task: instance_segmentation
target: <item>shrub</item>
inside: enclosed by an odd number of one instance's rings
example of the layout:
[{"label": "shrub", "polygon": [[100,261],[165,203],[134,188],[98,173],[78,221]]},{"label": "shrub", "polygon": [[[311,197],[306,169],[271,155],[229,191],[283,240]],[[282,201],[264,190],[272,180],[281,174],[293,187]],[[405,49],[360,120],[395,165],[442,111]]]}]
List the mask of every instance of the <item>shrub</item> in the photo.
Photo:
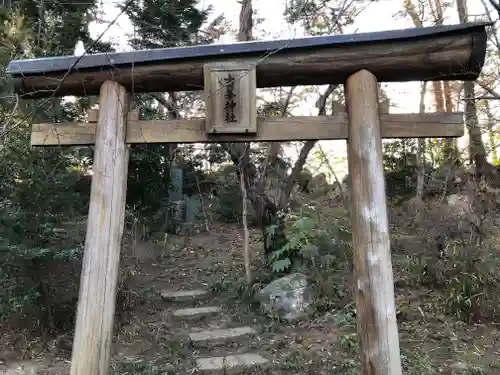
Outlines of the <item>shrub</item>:
[{"label": "shrub", "polygon": [[80,263],[83,248],[79,246],[74,248],[57,250],[46,248],[24,248],[18,245],[10,245],[5,243],[0,248],[2,264],[0,268],[0,322],[4,323],[9,322],[15,326],[19,324],[38,328],[42,331],[55,332],[68,330],[73,326],[74,312],[78,295],[78,290]]},{"label": "shrub", "polygon": [[[469,219],[468,213],[459,215],[447,205],[429,201],[428,207],[419,211],[418,215],[392,211],[391,220],[397,228],[397,232],[407,232],[412,233],[406,241],[392,241],[400,255],[404,255],[404,263],[399,259],[399,266],[403,266],[403,274],[407,275],[409,282],[439,291],[448,313],[467,323],[471,323],[500,318],[500,277],[497,272],[499,265],[497,245],[494,240],[497,231],[495,222],[497,215],[494,211],[479,213],[475,216],[484,216],[483,222],[489,222],[488,227],[484,226],[481,230],[484,231],[482,241],[477,241],[475,225]],[[489,235],[484,237],[485,232]]]},{"label": "shrub", "polygon": [[[313,205],[303,205],[298,214],[290,213],[284,215],[287,236],[285,244],[270,255],[269,261],[274,272],[280,274],[295,269],[303,268],[303,266],[319,267],[323,264],[331,264],[336,258],[336,252],[342,252],[350,241],[351,235],[348,230],[337,222],[329,222],[328,229],[322,229],[320,216]],[[277,225],[271,225],[266,230],[266,236],[273,236],[278,229]]]},{"label": "shrub", "polygon": [[[218,171],[207,177],[207,180],[214,181],[215,199],[215,203],[212,207],[213,217],[220,222],[231,223],[241,222],[242,216],[242,196],[241,192],[240,179],[235,166],[231,164],[223,167]],[[251,203],[247,201],[248,222],[250,225],[254,225],[258,222]]]},{"label": "shrub", "polygon": [[217,198],[216,201],[215,215],[216,219],[222,222],[237,222],[241,221],[242,213],[242,198],[239,177],[238,178],[236,166],[229,165],[224,167],[215,174],[215,186]]},{"label": "shrub", "polygon": [[484,247],[465,247],[455,244],[451,244],[448,249],[446,258],[437,266],[434,272],[438,273],[446,292],[447,305],[450,312],[460,319],[468,323],[482,322],[487,319],[500,319],[500,300],[499,296],[500,276],[497,271],[500,264],[495,249]]},{"label": "shrub", "polygon": [[85,214],[88,206],[88,194],[80,193],[78,188],[82,174],[70,151],[51,149],[31,149],[25,139],[17,133],[12,139],[8,139],[1,150],[0,167],[0,318],[3,328],[20,325],[37,328],[44,331],[56,331],[71,328],[75,304],[78,294],[79,271],[83,237],[76,233],[67,233],[76,226],[70,225],[64,230],[59,223]]}]

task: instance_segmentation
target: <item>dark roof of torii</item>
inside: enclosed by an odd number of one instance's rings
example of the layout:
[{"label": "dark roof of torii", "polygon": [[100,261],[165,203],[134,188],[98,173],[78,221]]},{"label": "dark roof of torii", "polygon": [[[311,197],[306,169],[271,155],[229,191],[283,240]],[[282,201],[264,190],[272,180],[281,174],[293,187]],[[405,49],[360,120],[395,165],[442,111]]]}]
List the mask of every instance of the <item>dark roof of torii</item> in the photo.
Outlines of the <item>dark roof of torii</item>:
[{"label": "dark roof of torii", "polygon": [[317,48],[340,45],[393,41],[414,38],[423,38],[443,33],[454,33],[473,28],[489,26],[488,23],[449,25],[433,27],[353,34],[309,37],[295,39],[263,41],[240,42],[232,44],[214,44],[122,52],[89,54],[82,57],[74,67],[77,56],[67,56],[51,57],[11,61],[7,68],[7,72],[13,75],[25,75],[65,71],[71,68],[76,69],[82,69],[136,64],[147,63],[159,63],[174,60],[200,58],[216,56],[224,56],[231,57],[235,55],[239,57],[251,56],[268,53],[275,51],[285,52],[295,49],[302,49]]},{"label": "dark roof of torii", "polygon": [[476,80],[484,64],[487,40],[486,28],[490,23],[467,24],[343,35],[310,37],[286,40],[257,41],[229,44],[216,44],[111,53],[88,54],[81,57],[74,56],[52,57],[11,61],[6,70],[12,75],[15,92],[31,98],[40,97],[72,95],[80,96],[95,95],[106,80],[114,80],[133,92],[154,92],[200,90],[204,88],[203,71],[205,63],[241,62],[246,61],[256,65],[257,77],[257,87],[334,84],[342,84],[349,75],[362,69],[370,70],[380,82],[393,82],[435,80]]}]

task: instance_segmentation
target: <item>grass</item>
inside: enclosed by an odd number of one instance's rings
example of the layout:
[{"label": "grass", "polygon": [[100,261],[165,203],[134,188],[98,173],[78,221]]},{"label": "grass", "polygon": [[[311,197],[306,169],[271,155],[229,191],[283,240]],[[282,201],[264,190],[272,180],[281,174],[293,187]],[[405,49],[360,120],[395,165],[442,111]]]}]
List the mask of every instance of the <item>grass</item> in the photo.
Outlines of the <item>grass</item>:
[{"label": "grass", "polygon": [[177,373],[175,369],[171,367],[163,365],[158,365],[154,363],[147,361],[141,361],[133,363],[129,362],[119,362],[114,365],[111,371],[111,375],[173,375]]}]

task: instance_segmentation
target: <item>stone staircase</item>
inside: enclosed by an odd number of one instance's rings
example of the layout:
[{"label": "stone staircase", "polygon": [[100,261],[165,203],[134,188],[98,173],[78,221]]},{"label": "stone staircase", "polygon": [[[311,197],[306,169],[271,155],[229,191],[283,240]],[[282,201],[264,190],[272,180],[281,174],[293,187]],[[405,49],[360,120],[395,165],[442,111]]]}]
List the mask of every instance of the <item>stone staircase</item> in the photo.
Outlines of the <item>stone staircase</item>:
[{"label": "stone staircase", "polygon": [[249,344],[258,334],[258,328],[247,326],[232,326],[231,322],[222,319],[223,308],[210,304],[213,300],[211,293],[204,290],[188,290],[184,291],[165,291],[161,293],[162,299],[172,304],[175,308],[171,318],[186,321],[190,329],[187,335],[195,366],[195,372],[201,374],[241,374],[253,369],[262,368],[268,366],[268,360],[249,348]]}]

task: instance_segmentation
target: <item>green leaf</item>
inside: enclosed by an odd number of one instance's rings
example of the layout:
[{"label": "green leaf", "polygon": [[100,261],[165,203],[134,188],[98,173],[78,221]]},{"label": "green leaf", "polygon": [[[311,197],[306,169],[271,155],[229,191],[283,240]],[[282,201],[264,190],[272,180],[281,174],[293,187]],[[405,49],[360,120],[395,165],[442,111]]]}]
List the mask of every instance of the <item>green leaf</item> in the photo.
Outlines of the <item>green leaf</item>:
[{"label": "green leaf", "polygon": [[274,272],[282,272],[284,271],[291,266],[291,261],[289,258],[285,258],[276,261],[272,263],[272,268]]},{"label": "green leaf", "polygon": [[344,242],[351,242],[352,240],[352,233],[346,229],[342,228],[339,228],[338,233],[337,235],[340,240]]},{"label": "green leaf", "polygon": [[314,230],[315,224],[313,220],[309,217],[305,216],[301,216],[296,222],[295,226],[297,230],[301,233],[310,233]]},{"label": "green leaf", "polygon": [[274,224],[270,225],[265,228],[266,236],[270,237],[275,235],[277,231],[277,228],[278,226]]},{"label": "green leaf", "polygon": [[305,244],[299,251],[301,255],[305,258],[310,259],[316,257],[319,253],[319,249],[316,245],[308,243],[309,244]]},{"label": "green leaf", "polygon": [[288,251],[292,250],[296,248],[297,243],[296,239],[292,237],[291,239],[284,244],[280,250],[284,251]]},{"label": "green leaf", "polygon": [[285,254],[287,250],[285,246],[283,246],[283,247],[271,253],[270,258],[270,259],[274,261],[279,259]]}]

